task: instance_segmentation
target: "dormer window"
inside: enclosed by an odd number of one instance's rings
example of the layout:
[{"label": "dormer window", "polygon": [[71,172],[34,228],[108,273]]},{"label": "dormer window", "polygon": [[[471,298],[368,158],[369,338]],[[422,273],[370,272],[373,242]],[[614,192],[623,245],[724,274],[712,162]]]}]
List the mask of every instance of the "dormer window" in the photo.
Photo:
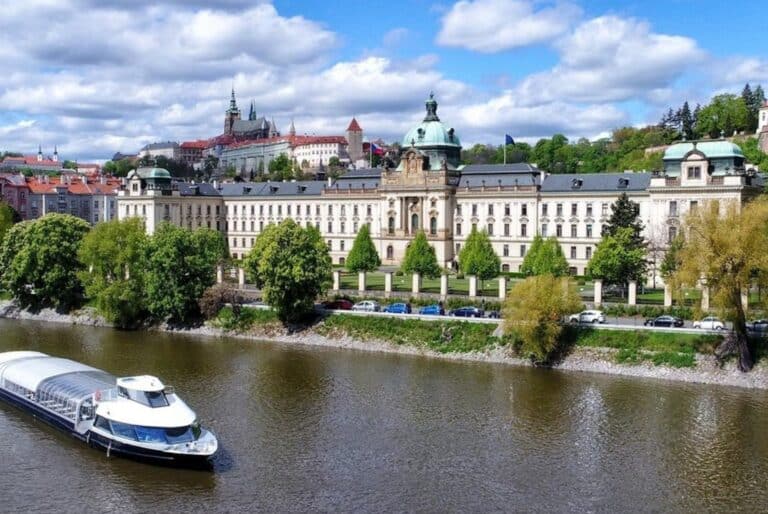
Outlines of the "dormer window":
[{"label": "dormer window", "polygon": [[629,179],[625,178],[619,178],[618,185],[618,187],[623,189],[627,188],[629,183]]},{"label": "dormer window", "polygon": [[701,168],[698,166],[687,167],[687,178],[693,180],[702,178],[701,177]]}]

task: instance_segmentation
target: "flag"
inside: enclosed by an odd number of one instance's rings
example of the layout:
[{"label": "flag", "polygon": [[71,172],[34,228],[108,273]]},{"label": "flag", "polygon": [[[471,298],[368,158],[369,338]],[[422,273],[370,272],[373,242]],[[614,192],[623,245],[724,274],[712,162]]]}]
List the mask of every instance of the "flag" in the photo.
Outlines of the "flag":
[{"label": "flag", "polygon": [[505,135],[505,145],[513,145],[515,144],[513,139],[510,135],[506,134]]},{"label": "flag", "polygon": [[373,143],[370,143],[370,148],[371,154],[379,155],[383,155],[385,153],[384,152],[383,148]]}]

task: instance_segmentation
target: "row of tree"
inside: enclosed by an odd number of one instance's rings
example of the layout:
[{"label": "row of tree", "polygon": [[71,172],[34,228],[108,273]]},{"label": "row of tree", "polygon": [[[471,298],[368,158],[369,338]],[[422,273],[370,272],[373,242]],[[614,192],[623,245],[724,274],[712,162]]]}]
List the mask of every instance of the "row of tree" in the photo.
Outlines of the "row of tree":
[{"label": "row of tree", "polygon": [[91,229],[87,223],[73,216],[53,213],[36,220],[17,223],[5,233],[0,246],[0,281],[22,306],[32,308],[53,307],[66,312],[90,300],[106,319],[122,327],[136,326],[146,320],[187,321],[199,316],[198,300],[205,289],[215,284],[215,266],[227,256],[226,242],[219,233],[209,229],[187,230],[167,224],[160,225],[154,235],[146,236],[141,220],[133,218],[122,221],[116,220],[99,224]]}]

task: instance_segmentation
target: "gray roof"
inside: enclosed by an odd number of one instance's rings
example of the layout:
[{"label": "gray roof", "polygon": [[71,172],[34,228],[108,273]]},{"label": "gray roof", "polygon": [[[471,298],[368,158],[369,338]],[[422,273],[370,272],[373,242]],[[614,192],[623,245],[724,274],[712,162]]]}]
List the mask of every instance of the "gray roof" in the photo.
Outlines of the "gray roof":
[{"label": "gray roof", "polygon": [[341,176],[339,180],[346,179],[371,178],[380,179],[382,171],[381,168],[363,168],[359,169],[353,169],[348,171]]},{"label": "gray roof", "polygon": [[154,150],[172,148],[179,148],[179,143],[175,142],[168,141],[168,142],[153,143],[145,145],[141,150],[142,151]]},{"label": "gray roof", "polygon": [[651,173],[590,173],[588,174],[554,174],[548,175],[542,180],[541,192],[576,192],[580,191],[599,192],[644,191],[650,186]]},{"label": "gray roof", "polygon": [[195,184],[184,182],[177,182],[178,189],[181,196],[221,196],[221,194],[218,190],[214,188],[212,184],[206,183],[199,183]]},{"label": "gray roof", "polygon": [[322,181],[298,181],[294,182],[253,182],[227,183],[221,184],[219,191],[222,196],[307,196],[320,195],[327,182]]},{"label": "gray roof", "polygon": [[481,174],[514,173],[540,173],[539,169],[532,165],[527,163],[512,163],[508,164],[473,164],[465,165],[461,170],[462,175],[473,174]]},{"label": "gray roof", "polygon": [[470,187],[472,188],[485,186],[488,187],[495,187],[500,185],[504,187],[511,186],[525,186],[538,185],[540,182],[538,174],[530,173],[502,173],[468,174],[462,173],[459,182],[459,187]]}]

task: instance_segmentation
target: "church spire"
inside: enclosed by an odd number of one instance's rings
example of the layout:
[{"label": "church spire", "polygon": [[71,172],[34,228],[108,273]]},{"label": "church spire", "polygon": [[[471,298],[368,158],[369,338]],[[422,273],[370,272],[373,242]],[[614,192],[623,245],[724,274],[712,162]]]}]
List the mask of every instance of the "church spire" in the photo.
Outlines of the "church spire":
[{"label": "church spire", "polygon": [[289,129],[289,135],[291,136],[295,136],[296,134],[293,117],[292,119],[291,117],[291,123]]},{"label": "church spire", "polygon": [[40,161],[44,160],[43,159],[42,151],[40,143],[39,145],[37,157],[37,160]]},{"label": "church spire", "polygon": [[230,107],[230,111],[233,112],[237,111],[237,106],[236,102],[234,86],[232,86],[231,94]]},{"label": "church spire", "polygon": [[57,145],[54,146],[53,160],[54,162],[58,162],[58,156]]},{"label": "church spire", "polygon": [[253,99],[250,104],[250,108],[249,115],[248,119],[251,120],[251,121],[255,119],[255,111],[254,113],[255,105]]}]

